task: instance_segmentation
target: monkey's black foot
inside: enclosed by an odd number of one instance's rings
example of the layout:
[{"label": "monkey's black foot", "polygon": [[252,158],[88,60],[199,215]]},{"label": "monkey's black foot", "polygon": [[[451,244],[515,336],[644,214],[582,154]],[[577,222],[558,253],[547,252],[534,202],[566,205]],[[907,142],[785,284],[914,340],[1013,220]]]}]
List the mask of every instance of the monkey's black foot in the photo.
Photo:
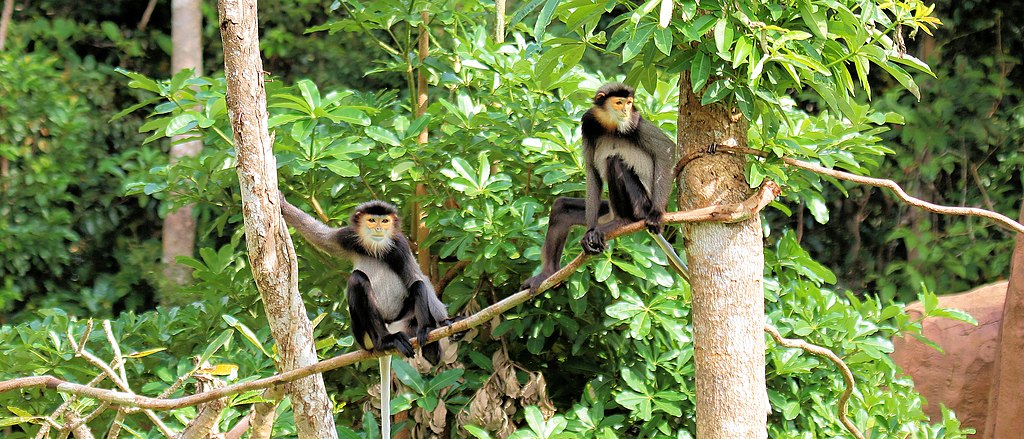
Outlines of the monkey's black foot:
[{"label": "monkey's black foot", "polygon": [[422,346],[421,351],[424,358],[432,365],[436,365],[440,363],[441,355],[441,351],[439,342],[434,342],[426,345]]},{"label": "monkey's black foot", "polygon": [[717,152],[718,144],[713,142],[708,146],[707,151],[706,149],[707,154],[714,154]]},{"label": "monkey's black foot", "polygon": [[645,222],[647,228],[651,233],[656,234],[661,234],[663,230],[663,212],[657,210],[653,210],[648,213]]},{"label": "monkey's black foot", "polygon": [[[462,316],[454,316],[456,317],[449,318],[442,321],[441,324],[450,327],[457,322],[466,319]],[[448,338],[449,340],[454,342],[459,341],[462,339],[466,332],[465,331],[462,331],[451,334]]]},{"label": "monkey's black foot", "polygon": [[520,290],[528,289],[532,292],[536,292],[540,285],[554,273],[541,272],[541,273],[526,280],[521,284]]},{"label": "monkey's black foot", "polygon": [[604,251],[607,247],[605,240],[603,235],[592,228],[586,232],[581,242],[584,252],[591,255],[598,254]]},{"label": "monkey's black foot", "polygon": [[384,338],[377,348],[379,350],[386,350],[394,348],[405,357],[414,357],[415,352],[407,336],[403,333],[392,333],[384,337]]}]

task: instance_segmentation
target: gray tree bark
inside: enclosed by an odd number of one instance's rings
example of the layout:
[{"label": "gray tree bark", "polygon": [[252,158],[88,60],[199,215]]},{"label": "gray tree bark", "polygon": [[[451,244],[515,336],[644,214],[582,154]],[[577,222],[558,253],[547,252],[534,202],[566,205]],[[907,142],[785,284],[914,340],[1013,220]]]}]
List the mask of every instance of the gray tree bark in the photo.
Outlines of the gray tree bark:
[{"label": "gray tree bark", "polygon": [[[766,393],[764,324],[765,320],[763,282],[764,257],[760,216],[755,215],[749,219],[734,223],[687,223],[682,226],[693,294],[693,314],[696,396],[697,438],[734,439],[767,438],[767,412],[770,408]],[[687,71],[680,80],[680,106],[678,120],[678,140],[683,157],[699,156],[687,164],[681,174],[679,208],[685,210],[743,201],[752,192],[744,178],[744,158],[728,154],[700,155],[712,144],[746,147],[747,122],[741,118],[736,118],[720,105],[701,106],[699,97],[693,93]]]},{"label": "gray tree bark", "polygon": [[[276,162],[267,125],[266,93],[259,47],[256,0],[220,0],[218,9],[224,53],[227,88],[226,102],[231,120],[238,162],[237,169],[242,198],[242,207],[249,259],[254,275],[280,355],[278,370],[286,371],[317,362],[311,325],[297,286],[297,264],[292,241],[280,212]],[[299,438],[322,439],[337,438],[331,407],[321,374],[316,374],[286,385],[292,406]]]},{"label": "gray tree bark", "polygon": [[[171,68],[173,74],[185,69],[193,69],[195,75],[202,75],[202,54],[201,31],[202,27],[201,0],[172,0],[172,45]],[[187,205],[167,215],[164,221],[162,233],[162,261],[165,267],[164,274],[173,284],[184,285],[190,281],[192,269],[176,263],[175,258],[179,256],[193,256],[196,230],[196,221],[192,213],[193,205]],[[196,156],[201,152],[203,145],[201,139],[178,143],[185,136],[177,136],[172,139],[173,144],[170,151],[170,164],[185,156]]]}]

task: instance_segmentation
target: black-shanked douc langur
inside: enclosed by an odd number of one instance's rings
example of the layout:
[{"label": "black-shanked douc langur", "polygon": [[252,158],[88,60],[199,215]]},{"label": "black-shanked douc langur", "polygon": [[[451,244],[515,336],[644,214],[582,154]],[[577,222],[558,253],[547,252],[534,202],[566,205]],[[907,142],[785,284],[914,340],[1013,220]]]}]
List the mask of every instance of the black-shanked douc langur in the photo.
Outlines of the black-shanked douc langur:
[{"label": "black-shanked douc langur", "polygon": [[[450,324],[447,308],[436,295],[431,283],[418,266],[407,239],[401,232],[397,209],[393,205],[379,201],[370,201],[357,206],[350,218],[348,227],[334,228],[326,225],[291,204],[281,195],[282,213],[286,222],[317,248],[333,256],[350,259],[353,263],[353,271],[349,277],[347,286],[348,304],[352,329],[356,340],[365,350],[386,350],[395,349],[408,358],[415,354],[409,339],[418,336],[424,358],[432,364],[438,364],[440,357],[440,347],[437,342],[426,343],[429,332],[442,324]],[[390,438],[390,355],[380,356],[381,386],[382,438]]]},{"label": "black-shanked douc langur", "polygon": [[[622,83],[608,83],[598,89],[593,100],[593,105],[581,118],[582,143],[586,174],[586,198],[557,198],[552,206],[547,231],[541,253],[542,265],[540,273],[523,282],[523,288],[535,289],[560,268],[561,257],[570,228],[575,225],[586,225],[588,229],[580,243],[587,254],[600,253],[607,248],[605,240],[607,233],[629,223],[644,220],[648,229],[677,271],[685,277],[688,273],[685,265],[662,235],[662,219],[672,185],[676,143],[657,127],[642,117],[634,107],[634,89]],[[608,188],[608,200],[601,200],[605,183]]]}]

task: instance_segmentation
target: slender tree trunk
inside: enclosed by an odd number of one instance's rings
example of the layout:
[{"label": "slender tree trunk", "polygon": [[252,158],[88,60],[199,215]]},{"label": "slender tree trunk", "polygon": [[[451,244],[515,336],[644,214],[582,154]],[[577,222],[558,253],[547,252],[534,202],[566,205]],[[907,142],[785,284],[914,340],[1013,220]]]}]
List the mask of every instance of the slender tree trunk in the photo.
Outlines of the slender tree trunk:
[{"label": "slender tree trunk", "polygon": [[[415,238],[417,245],[417,259],[421,269],[426,275],[436,279],[432,274],[436,270],[432,270],[432,260],[429,248],[425,243],[429,232],[424,220],[425,215],[421,201],[417,201],[414,206],[414,217]],[[428,101],[427,82],[425,67],[421,66],[417,69],[416,92],[416,101],[415,116],[419,117],[426,113]],[[423,23],[420,28],[420,36],[418,44],[418,58],[421,63],[429,56],[429,29],[427,25],[430,14],[426,11],[422,11],[421,16]],[[427,194],[426,185],[419,182],[415,188],[415,195],[420,199]],[[421,145],[428,143],[428,130],[425,126],[417,138],[417,143]]]},{"label": "slender tree trunk", "polygon": [[[202,27],[201,0],[172,0],[172,42],[173,50],[171,60],[172,75],[184,69],[193,69],[195,75],[202,75],[202,55],[201,32]],[[192,212],[193,206],[187,205],[167,215],[164,221],[162,233],[162,261],[165,265],[164,274],[173,284],[184,285],[190,281],[192,270],[188,266],[177,264],[175,260],[176,256],[193,256],[196,231],[196,221]],[[176,136],[170,151],[170,163],[176,163],[180,157],[199,155],[203,146],[201,139],[177,143],[183,136]],[[174,303],[173,298],[162,297],[161,301],[168,302]]]},{"label": "slender tree trunk", "polygon": [[4,50],[6,40],[9,27],[13,14],[14,0],[4,0],[3,10],[0,14],[0,51]]},{"label": "slender tree trunk", "polygon": [[[9,27],[13,13],[14,0],[4,0],[3,8],[0,14],[0,53],[4,50],[6,40]],[[7,157],[0,157],[0,191],[6,192],[8,185],[6,180],[9,173],[9,162]]]},{"label": "slender tree trunk", "polygon": [[495,41],[499,43],[504,42],[505,34],[506,6],[506,0],[495,0],[496,15],[495,26]]},{"label": "slender tree trunk", "polygon": [[[983,437],[987,439],[1018,437],[1024,430],[1024,400],[1019,396],[1024,390],[1024,235],[1017,234],[1011,262],[1010,277],[1003,310],[993,380],[989,395],[988,414],[983,431]],[[1020,212],[1020,221],[1024,223],[1024,200]]]},{"label": "slender tree trunk", "polygon": [[[237,170],[242,196],[242,209],[250,264],[280,356],[277,369],[285,371],[312,364],[317,361],[311,325],[297,286],[297,264],[292,241],[280,211],[276,164],[267,125],[266,93],[259,47],[256,0],[220,0],[218,8],[224,53],[227,88],[226,102],[232,125],[238,162]],[[287,392],[291,399],[299,438],[320,439],[338,438],[322,375],[316,374],[286,385]]]},{"label": "slender tree trunk", "polygon": [[[764,259],[760,215],[735,223],[694,223],[683,225],[693,298],[694,353],[695,357],[697,438],[746,439],[767,437],[766,419],[768,408],[765,377],[765,345],[763,327],[765,321],[763,283]],[[751,192],[744,176],[744,158],[732,155],[716,154],[698,157],[687,164],[681,175],[679,206],[684,210],[742,201]],[[741,118],[734,118],[721,105],[701,106],[699,98],[692,93],[688,72],[680,80],[680,105],[677,137],[684,157],[704,151],[712,144],[746,147],[747,122]]]}]

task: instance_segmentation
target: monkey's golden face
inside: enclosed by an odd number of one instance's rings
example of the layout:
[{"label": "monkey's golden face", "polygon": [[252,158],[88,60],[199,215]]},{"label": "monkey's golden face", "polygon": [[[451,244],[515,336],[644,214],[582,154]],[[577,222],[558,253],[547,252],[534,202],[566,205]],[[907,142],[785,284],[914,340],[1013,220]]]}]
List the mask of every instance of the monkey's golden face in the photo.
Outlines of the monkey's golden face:
[{"label": "monkey's golden face", "polygon": [[363,245],[370,253],[379,254],[391,247],[394,232],[395,218],[391,215],[374,215],[364,214],[361,219],[361,225],[359,228],[360,239]]},{"label": "monkey's golden face", "polygon": [[605,106],[615,119],[616,118],[618,122],[627,121],[630,117],[633,109],[634,97],[611,97],[606,100]]},{"label": "monkey's golden face", "polygon": [[634,97],[625,97],[613,96],[607,98],[596,113],[599,122],[609,131],[617,131],[623,133],[630,132],[634,127]]}]

